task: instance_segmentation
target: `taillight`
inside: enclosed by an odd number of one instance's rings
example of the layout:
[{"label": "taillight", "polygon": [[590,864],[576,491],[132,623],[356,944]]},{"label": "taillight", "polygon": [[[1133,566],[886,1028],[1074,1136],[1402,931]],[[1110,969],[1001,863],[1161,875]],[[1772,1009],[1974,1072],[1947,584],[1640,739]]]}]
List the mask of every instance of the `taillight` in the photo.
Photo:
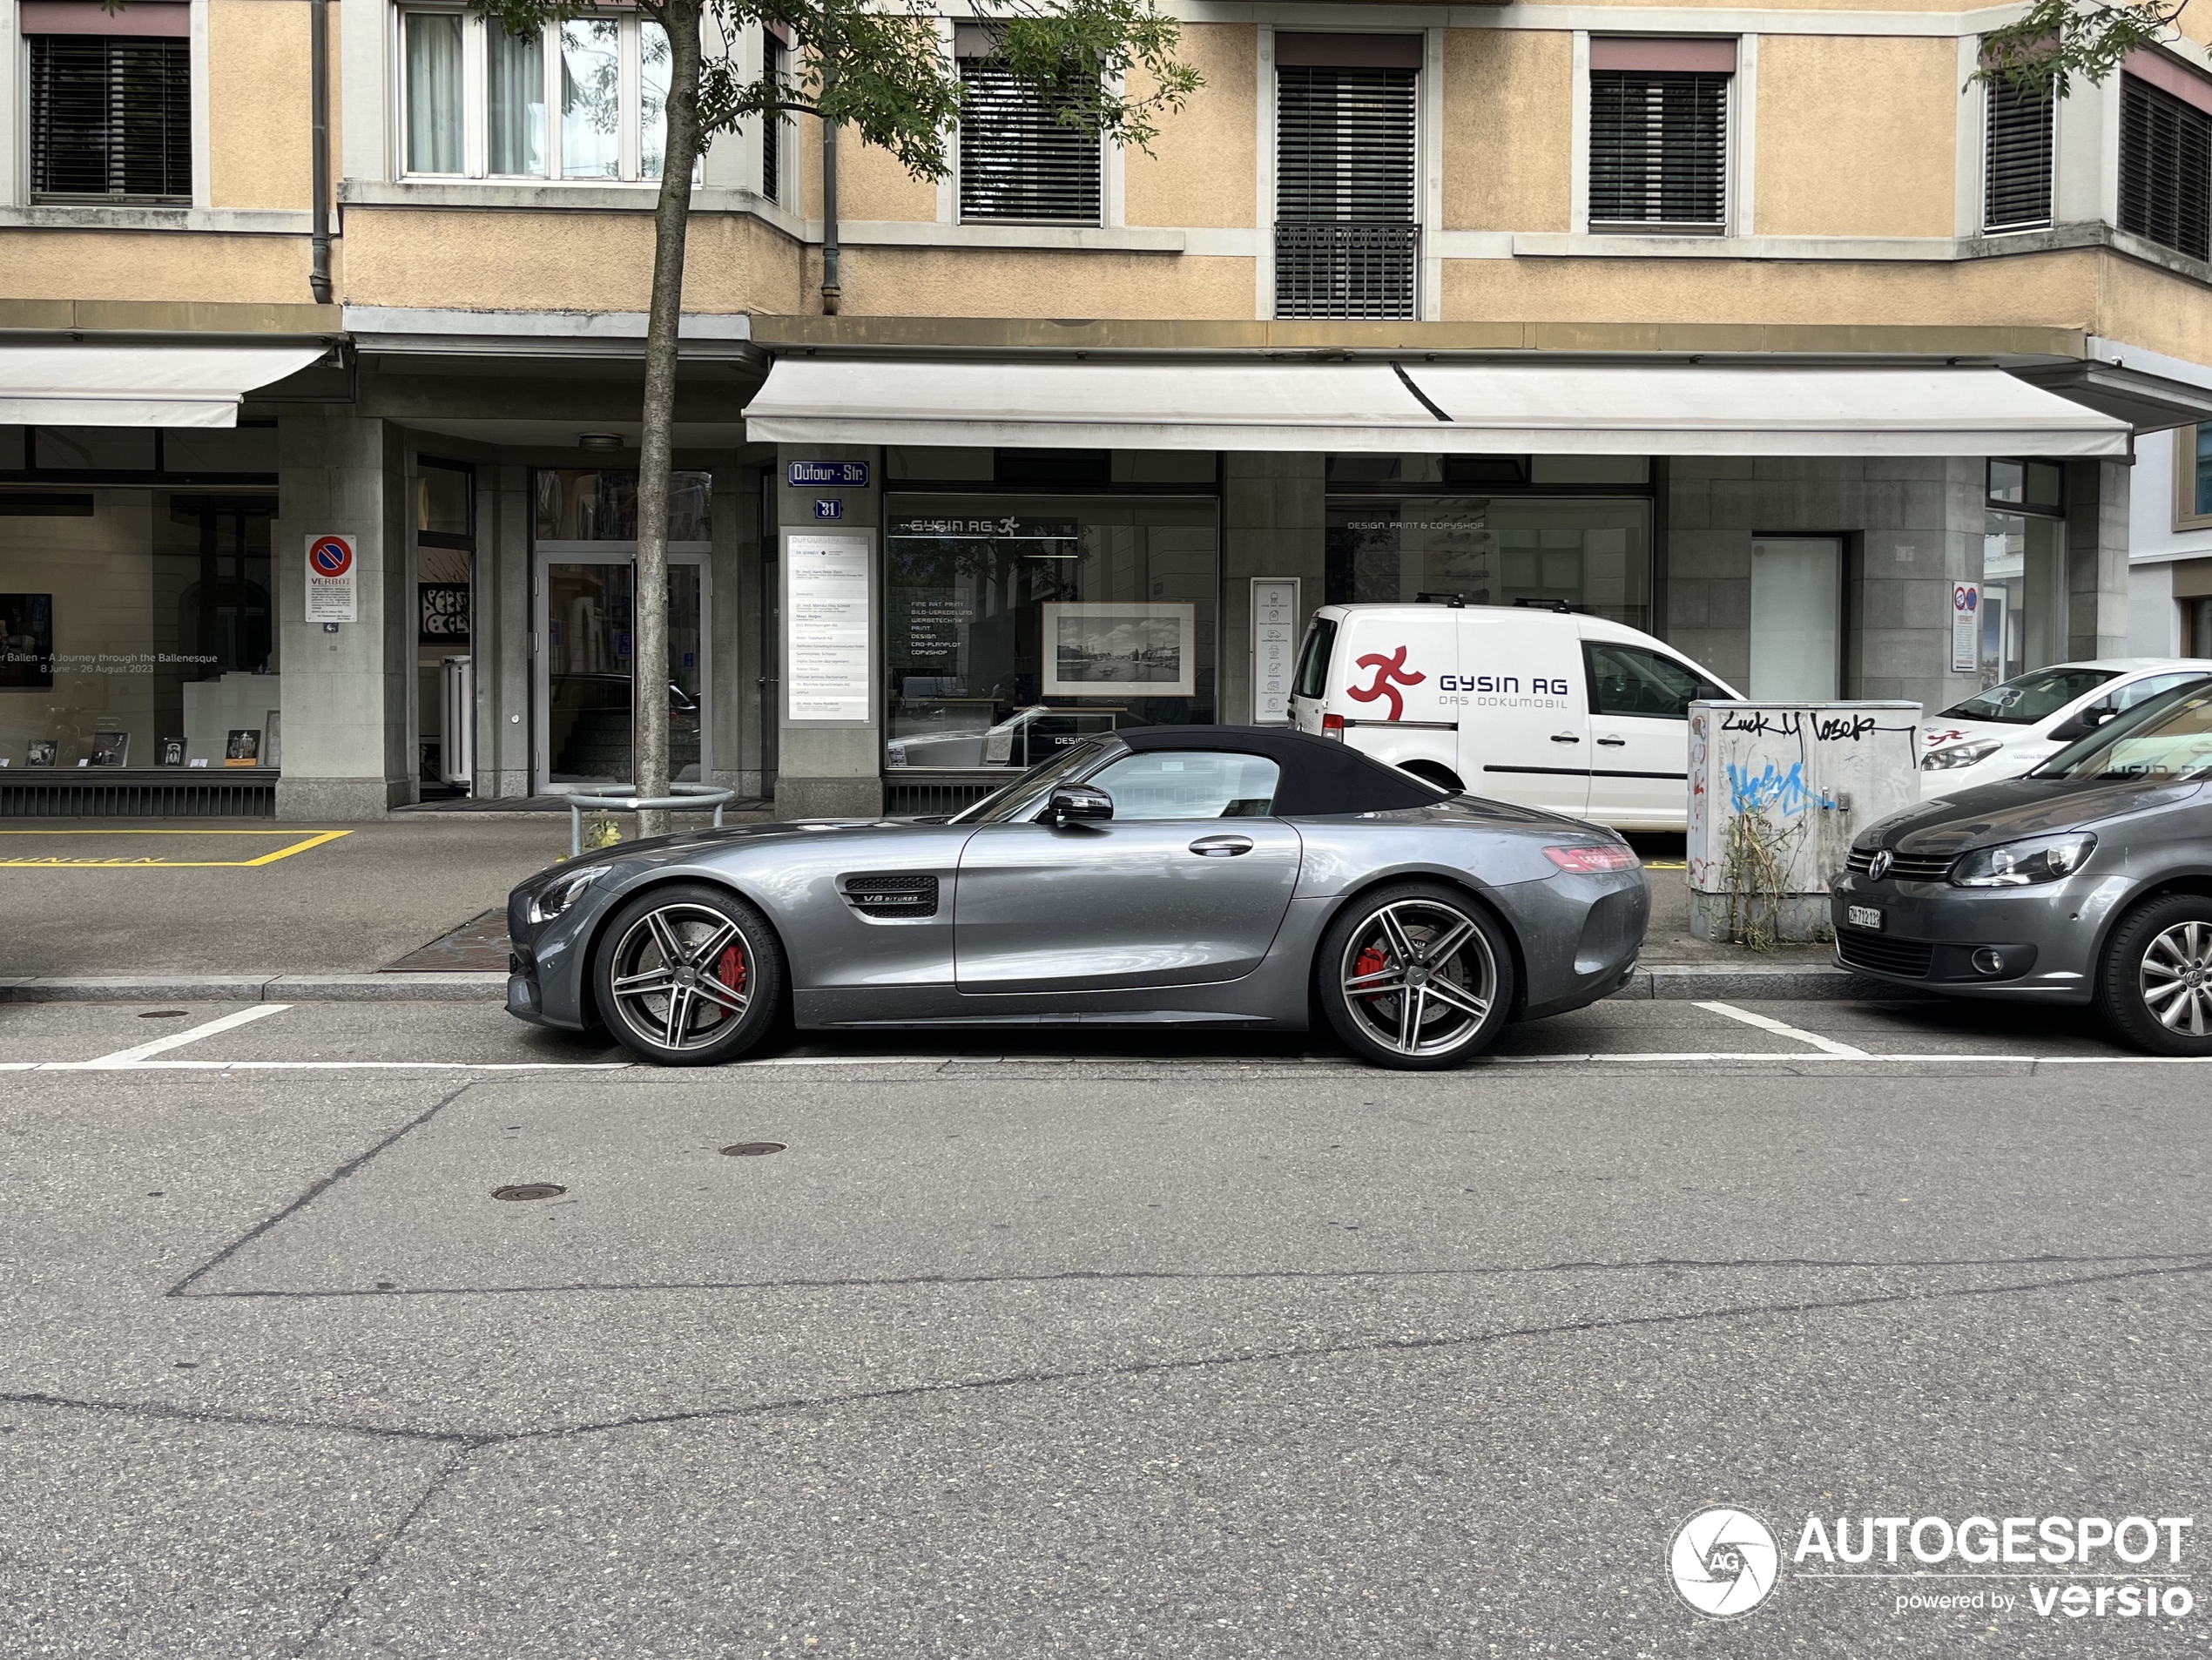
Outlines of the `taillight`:
[{"label": "taillight", "polygon": [[1582,874],[1612,872],[1635,867],[1639,862],[1634,852],[1626,847],[1608,846],[1584,846],[1581,847],[1548,847],[1544,849],[1545,856],[1561,870]]},{"label": "taillight", "polygon": [[1321,731],[1323,736],[1343,741],[1346,725],[1345,718],[1342,714],[1325,713],[1321,719]]}]

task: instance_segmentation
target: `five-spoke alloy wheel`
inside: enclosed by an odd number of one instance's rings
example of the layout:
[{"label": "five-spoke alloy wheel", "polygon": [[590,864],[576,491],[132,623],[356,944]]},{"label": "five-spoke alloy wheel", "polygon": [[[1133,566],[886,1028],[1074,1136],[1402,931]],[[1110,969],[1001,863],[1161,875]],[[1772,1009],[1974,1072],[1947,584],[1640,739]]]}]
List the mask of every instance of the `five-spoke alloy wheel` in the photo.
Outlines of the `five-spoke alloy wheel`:
[{"label": "five-spoke alloy wheel", "polygon": [[2101,1016],[2116,1035],[2137,1048],[2170,1056],[2212,1056],[2212,900],[2186,893],[2155,899],[2125,918],[2114,930],[2107,948],[2097,993]]},{"label": "five-spoke alloy wheel", "polygon": [[1325,934],[1317,962],[1320,1002],[1331,1025],[1352,1050],[1373,1063],[1402,1070],[1433,1070],[1459,1064],[1483,1049],[1502,1025],[1513,993],[1512,961],[1497,926],[1477,903],[1450,888],[1423,884],[1388,887],[1356,900]]},{"label": "five-spoke alloy wheel", "polygon": [[699,883],[651,889],[617,911],[602,936],[594,970],[598,1010],[621,1043],[645,1059],[666,1065],[705,1065],[729,1060],[753,1047],[772,1025],[783,990],[784,964],[775,935],[756,909],[727,891]]}]

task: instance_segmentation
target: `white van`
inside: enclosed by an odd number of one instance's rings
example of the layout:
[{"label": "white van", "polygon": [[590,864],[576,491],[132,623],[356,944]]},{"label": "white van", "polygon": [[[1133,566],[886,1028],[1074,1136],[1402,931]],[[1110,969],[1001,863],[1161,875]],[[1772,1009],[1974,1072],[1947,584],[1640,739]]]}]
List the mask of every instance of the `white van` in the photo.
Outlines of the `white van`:
[{"label": "white van", "polygon": [[1427,604],[1327,605],[1316,611],[1301,649],[1291,704],[1297,728],[1335,739],[1451,790],[1556,811],[1625,830],[1685,830],[1687,822],[1687,716],[1693,699],[1735,699],[1741,694],[1659,640],[1625,625],[1567,611]]}]

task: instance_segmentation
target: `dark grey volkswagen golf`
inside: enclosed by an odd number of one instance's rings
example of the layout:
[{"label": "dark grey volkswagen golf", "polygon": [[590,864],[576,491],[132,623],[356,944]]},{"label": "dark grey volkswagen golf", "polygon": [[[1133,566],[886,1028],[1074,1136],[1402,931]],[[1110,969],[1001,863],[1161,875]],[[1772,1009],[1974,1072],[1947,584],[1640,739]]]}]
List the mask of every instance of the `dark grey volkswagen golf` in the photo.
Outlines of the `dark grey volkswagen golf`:
[{"label": "dark grey volkswagen golf", "polygon": [[1859,973],[1943,994],[2093,1005],[2118,1037],[2164,1056],[2212,1056],[2212,687],[2200,681],[2129,710],[2025,775],[1925,802],[1862,832],[1831,893],[1839,964]]}]

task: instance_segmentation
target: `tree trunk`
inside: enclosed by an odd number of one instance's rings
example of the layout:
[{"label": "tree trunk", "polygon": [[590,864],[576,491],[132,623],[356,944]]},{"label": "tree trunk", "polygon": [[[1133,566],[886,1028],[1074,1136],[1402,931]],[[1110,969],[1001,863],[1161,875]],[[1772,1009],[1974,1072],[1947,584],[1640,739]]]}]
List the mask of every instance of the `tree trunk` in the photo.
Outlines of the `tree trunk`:
[{"label": "tree trunk", "polygon": [[[635,718],[634,780],[642,797],[666,797],[670,789],[668,604],[668,535],[673,416],[688,221],[693,173],[700,146],[698,111],[701,63],[700,12],[684,0],[675,0],[664,9],[647,9],[665,28],[671,50],[664,165],[655,221],[654,267],[646,350],[640,466],[637,487],[637,543],[632,670]],[[640,814],[640,835],[661,834],[667,827],[667,814],[655,812]]]}]

